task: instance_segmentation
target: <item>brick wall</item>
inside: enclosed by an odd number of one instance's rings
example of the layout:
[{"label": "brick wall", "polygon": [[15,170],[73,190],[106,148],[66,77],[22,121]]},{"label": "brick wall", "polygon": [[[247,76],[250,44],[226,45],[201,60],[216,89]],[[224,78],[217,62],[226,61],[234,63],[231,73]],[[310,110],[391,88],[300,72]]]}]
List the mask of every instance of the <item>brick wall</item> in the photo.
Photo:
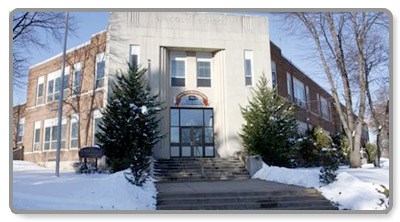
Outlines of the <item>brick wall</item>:
[{"label": "brick wall", "polygon": [[[292,64],[283,56],[280,49],[275,45],[271,41],[271,59],[276,63],[277,75],[277,91],[279,95],[283,97],[288,98],[287,87],[287,72],[300,81],[305,85],[309,87],[310,100],[309,102],[310,106],[309,110],[296,106],[296,111],[295,115],[296,119],[305,123],[309,123],[313,126],[320,126],[327,130],[331,132],[336,132],[341,131],[340,122],[339,117],[333,105],[333,97]],[[331,103],[331,110],[330,108],[331,117],[329,121],[321,117],[318,104],[317,94],[325,98],[329,102]],[[293,89],[292,92],[293,95]]]},{"label": "brick wall", "polygon": [[[104,88],[95,89],[95,76],[96,54],[105,51],[106,41],[106,33],[104,32],[91,38],[89,42],[76,49],[69,50],[67,54],[66,66],[69,66],[69,91],[63,105],[63,117],[67,117],[66,134],[66,149],[61,151],[61,161],[74,161],[78,160],[78,149],[70,149],[70,136],[71,116],[79,112],[79,147],[88,146],[92,145],[93,136],[93,115],[94,111],[103,107],[104,93]],[[61,69],[61,56],[57,57],[49,60],[30,68],[28,80],[27,99],[25,114],[25,128],[23,140],[25,148],[24,152],[25,160],[39,163],[47,161],[53,161],[55,158],[55,150],[47,151],[43,151],[44,133],[44,120],[57,118],[58,100],[46,103],[48,74]],[[72,91],[74,64],[80,62],[82,72],[81,76],[80,95],[72,95]],[[36,121],[40,121],[40,151],[33,151],[34,135],[34,127]],[[38,78],[44,76],[43,93],[44,91],[44,104],[36,104]]]}]

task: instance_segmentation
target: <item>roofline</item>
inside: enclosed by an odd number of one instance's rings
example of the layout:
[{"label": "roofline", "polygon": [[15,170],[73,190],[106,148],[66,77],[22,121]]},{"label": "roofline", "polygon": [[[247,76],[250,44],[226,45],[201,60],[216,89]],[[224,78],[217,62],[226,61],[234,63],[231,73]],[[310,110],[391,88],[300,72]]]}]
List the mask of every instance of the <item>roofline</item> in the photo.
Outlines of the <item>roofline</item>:
[{"label": "roofline", "polygon": [[[63,52],[59,53],[54,56],[40,62],[33,65],[28,68],[29,70],[36,67],[46,63],[59,57],[62,56]],[[84,47],[90,44],[91,42],[91,40],[89,40],[85,42],[68,49],[67,51],[66,49],[66,54],[67,54],[74,51]],[[107,31],[105,30],[103,30],[99,32],[92,35],[91,36],[92,39],[94,37],[100,35],[105,32]]]}]

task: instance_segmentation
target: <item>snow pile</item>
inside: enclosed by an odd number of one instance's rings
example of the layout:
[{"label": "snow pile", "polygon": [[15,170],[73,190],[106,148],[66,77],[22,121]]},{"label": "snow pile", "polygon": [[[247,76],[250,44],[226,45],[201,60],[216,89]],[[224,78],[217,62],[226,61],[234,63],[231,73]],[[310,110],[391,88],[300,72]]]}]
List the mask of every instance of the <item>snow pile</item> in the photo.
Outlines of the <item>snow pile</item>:
[{"label": "snow pile", "polygon": [[319,187],[318,189],[325,197],[333,202],[338,203],[340,209],[363,210],[385,210],[388,206],[388,200],[383,193],[384,189],[380,186],[376,184],[363,181],[345,172],[343,172],[338,174],[337,181],[325,186]]},{"label": "snow pile", "polygon": [[125,179],[123,171],[112,174],[76,174],[72,171],[66,172],[62,172],[59,177],[54,177],[54,171],[41,167],[29,162],[19,161],[14,161],[13,176],[13,205],[15,209],[20,210],[154,210],[156,207],[156,189],[154,184],[154,180],[149,180],[141,187],[134,186]]},{"label": "snow pile", "polygon": [[282,167],[270,166],[266,165],[268,164],[263,163],[263,167],[257,173],[252,176],[255,178],[283,183],[292,185],[296,185],[306,187],[320,187],[319,178],[319,170],[315,170],[315,168],[305,169],[307,168],[303,168],[291,169]]},{"label": "snow pile", "polygon": [[315,188],[322,193],[322,195],[329,200],[339,205],[339,209],[364,210],[385,210],[389,205],[389,200],[384,194],[385,190],[383,186],[389,189],[389,159],[382,159],[382,168],[374,168],[373,165],[363,165],[363,168],[355,169],[351,169],[347,167],[341,167],[338,171],[337,180],[329,185],[325,185],[319,182],[319,173],[320,168],[302,168],[290,169],[281,167],[269,166],[263,162],[263,167],[252,177],[255,178],[311,188]]}]

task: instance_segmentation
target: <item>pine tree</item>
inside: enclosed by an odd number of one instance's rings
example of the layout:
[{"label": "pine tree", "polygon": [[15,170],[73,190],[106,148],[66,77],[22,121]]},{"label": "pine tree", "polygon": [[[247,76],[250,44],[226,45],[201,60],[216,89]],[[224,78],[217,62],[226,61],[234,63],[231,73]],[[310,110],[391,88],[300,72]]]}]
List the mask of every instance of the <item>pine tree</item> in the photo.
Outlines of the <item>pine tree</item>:
[{"label": "pine tree", "polygon": [[130,173],[126,173],[125,176],[130,182],[136,185],[141,185],[148,178],[149,158],[152,153],[152,147],[160,138],[158,129],[159,118],[160,104],[157,100],[157,96],[150,95],[150,89],[144,79],[146,70],[135,66],[130,66],[127,74],[119,74],[113,88],[113,94],[104,111],[102,120],[99,126],[100,131],[95,135],[102,144],[107,159],[107,163],[114,172],[130,168]]},{"label": "pine tree", "polygon": [[240,108],[245,122],[242,126],[242,130],[240,134],[245,150],[250,154],[259,154],[267,164],[271,165],[291,167],[292,165],[291,161],[293,156],[293,150],[292,148],[296,134],[297,124],[293,112],[294,107],[286,100],[276,94],[274,90],[271,90],[268,86],[268,82],[265,76],[262,76],[253,92],[253,96],[249,101],[249,106]]}]

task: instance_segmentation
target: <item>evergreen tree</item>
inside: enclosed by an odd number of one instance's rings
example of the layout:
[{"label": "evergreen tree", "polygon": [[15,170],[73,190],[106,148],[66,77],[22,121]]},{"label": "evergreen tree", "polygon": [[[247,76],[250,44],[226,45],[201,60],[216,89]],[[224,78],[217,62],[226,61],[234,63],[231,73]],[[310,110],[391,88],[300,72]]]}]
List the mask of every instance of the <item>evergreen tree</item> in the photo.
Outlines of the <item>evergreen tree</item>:
[{"label": "evergreen tree", "polygon": [[275,91],[270,89],[268,86],[266,77],[262,76],[253,92],[253,98],[249,100],[249,106],[240,108],[245,122],[242,126],[242,130],[240,134],[245,150],[250,154],[259,154],[267,164],[272,165],[289,167],[293,166],[291,161],[294,153],[292,148],[297,132],[297,124],[294,118],[293,110],[294,108],[287,100],[277,95]]},{"label": "evergreen tree", "polygon": [[125,176],[130,182],[136,185],[140,185],[145,181],[148,176],[149,163],[153,145],[161,138],[157,129],[160,120],[158,114],[160,110],[157,96],[150,95],[150,90],[145,82],[144,77],[146,70],[135,66],[130,66],[127,74],[117,74],[117,79],[113,87],[113,94],[104,111],[102,120],[99,126],[100,130],[96,135],[103,147],[107,159],[107,163],[114,172],[130,168],[130,173],[126,173]]}]

